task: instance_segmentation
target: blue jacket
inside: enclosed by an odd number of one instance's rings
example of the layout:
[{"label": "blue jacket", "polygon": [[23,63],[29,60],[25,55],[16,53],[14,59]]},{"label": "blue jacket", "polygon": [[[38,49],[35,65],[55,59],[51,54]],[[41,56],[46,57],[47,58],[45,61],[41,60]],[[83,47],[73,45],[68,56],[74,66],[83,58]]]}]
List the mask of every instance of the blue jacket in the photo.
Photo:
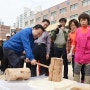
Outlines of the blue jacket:
[{"label": "blue jacket", "polygon": [[3,48],[7,48],[13,50],[18,54],[20,55],[22,52],[23,51],[25,50],[26,54],[26,57],[30,59],[29,60],[35,59],[34,58],[34,54],[33,56],[32,50],[34,42],[34,40],[32,32],[32,28],[28,28],[24,29],[18,32],[7,41],[4,43]]}]

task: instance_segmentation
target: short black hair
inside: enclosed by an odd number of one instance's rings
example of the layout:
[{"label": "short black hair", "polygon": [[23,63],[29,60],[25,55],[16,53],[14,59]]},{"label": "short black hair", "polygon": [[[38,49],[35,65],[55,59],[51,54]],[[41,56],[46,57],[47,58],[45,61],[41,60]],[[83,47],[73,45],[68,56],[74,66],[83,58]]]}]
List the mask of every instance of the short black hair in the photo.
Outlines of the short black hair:
[{"label": "short black hair", "polygon": [[39,29],[39,27],[42,31],[46,31],[45,30],[42,25],[38,24],[33,27],[35,29]]},{"label": "short black hair", "polygon": [[88,14],[84,13],[83,13],[81,14],[80,14],[78,18],[78,19],[80,23],[80,19],[87,19],[89,25],[90,20],[90,16]]},{"label": "short black hair", "polygon": [[67,20],[66,18],[62,18],[58,20],[60,21],[58,22],[64,21],[66,24]]},{"label": "short black hair", "polygon": [[50,26],[50,21],[47,19],[43,19],[42,22],[47,22]]},{"label": "short black hair", "polygon": [[69,21],[69,26],[68,24],[69,29],[71,29],[70,26],[72,23],[73,22],[78,29],[79,25],[79,22],[75,19],[73,19]]}]

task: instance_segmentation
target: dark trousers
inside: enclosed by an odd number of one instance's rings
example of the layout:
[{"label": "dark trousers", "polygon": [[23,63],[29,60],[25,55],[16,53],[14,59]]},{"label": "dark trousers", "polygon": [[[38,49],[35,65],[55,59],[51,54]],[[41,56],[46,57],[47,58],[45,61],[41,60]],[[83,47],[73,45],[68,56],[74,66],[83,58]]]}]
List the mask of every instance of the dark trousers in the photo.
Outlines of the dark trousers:
[{"label": "dark trousers", "polygon": [[84,81],[85,77],[85,69],[84,71],[85,65],[82,65],[81,70],[81,80]]},{"label": "dark trousers", "polygon": [[64,78],[68,78],[68,62],[67,58],[66,47],[62,48],[60,48],[54,47],[54,56],[60,58],[62,55],[64,67]]},{"label": "dark trousers", "polygon": [[[84,72],[85,65],[82,65],[81,70],[81,80],[84,81],[85,77],[85,70]],[[74,57],[76,56],[72,55],[72,62],[73,74],[74,76],[74,63],[75,65],[74,61]]]},{"label": "dark trousers", "polygon": [[5,60],[6,64],[8,62],[10,68],[20,68],[21,67],[20,64],[20,56],[16,54],[13,50],[9,49],[3,48],[3,53]]},{"label": "dark trousers", "polygon": [[[48,65],[49,67],[51,60],[51,58],[54,57],[54,43],[52,41],[50,47],[50,53],[49,58],[50,59],[46,60],[46,65]],[[44,75],[48,76],[49,74],[49,70],[50,69],[46,68],[46,74]]]},{"label": "dark trousers", "polygon": [[74,55],[72,55],[72,63],[73,73],[73,77],[74,75]]},{"label": "dark trousers", "polygon": [[3,59],[1,61],[1,71],[3,71],[4,72],[6,68],[9,68],[9,64],[8,59],[7,59],[3,57]]},{"label": "dark trousers", "polygon": [[[46,46],[43,44],[37,45],[39,44],[34,44],[33,50],[34,56],[37,61],[39,60],[40,63],[45,64],[46,64]],[[37,65],[31,65],[29,62],[28,64],[27,62],[26,67],[29,67],[31,70],[31,76],[36,76],[36,69]],[[44,74],[46,70],[47,69],[41,66],[40,67],[40,75]]]},{"label": "dark trousers", "polygon": [[[51,58],[50,55],[48,60],[46,60],[46,65],[49,66],[50,64]],[[49,69],[47,67],[45,70],[45,76],[48,76],[49,74]]]},{"label": "dark trousers", "polygon": [[20,68],[23,68],[24,66],[24,60],[26,59],[26,55],[21,55],[20,58]]},{"label": "dark trousers", "polygon": [[[85,77],[86,76],[90,76],[90,65],[86,64],[81,65],[83,64],[79,64],[75,63],[74,72],[75,74],[80,75],[80,71],[82,76],[81,77],[81,82],[84,81]],[[83,69],[83,73],[82,71]]]}]

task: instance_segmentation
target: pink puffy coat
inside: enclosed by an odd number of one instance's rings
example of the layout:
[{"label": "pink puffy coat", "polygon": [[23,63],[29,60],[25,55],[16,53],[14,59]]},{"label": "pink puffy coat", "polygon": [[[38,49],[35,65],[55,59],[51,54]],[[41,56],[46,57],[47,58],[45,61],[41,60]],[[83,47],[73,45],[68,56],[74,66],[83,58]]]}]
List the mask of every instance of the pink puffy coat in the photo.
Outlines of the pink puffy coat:
[{"label": "pink puffy coat", "polygon": [[90,63],[90,27],[88,27],[88,32],[85,34],[81,33],[81,28],[78,28],[76,34],[76,47],[75,58],[75,62],[81,64],[86,64]]}]

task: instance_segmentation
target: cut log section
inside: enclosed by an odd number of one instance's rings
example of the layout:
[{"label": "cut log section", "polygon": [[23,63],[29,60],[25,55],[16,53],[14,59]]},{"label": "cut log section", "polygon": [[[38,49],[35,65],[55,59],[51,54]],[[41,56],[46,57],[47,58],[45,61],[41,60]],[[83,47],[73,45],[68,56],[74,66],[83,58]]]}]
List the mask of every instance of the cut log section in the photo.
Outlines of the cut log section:
[{"label": "cut log section", "polygon": [[77,86],[70,89],[71,90],[90,90],[90,85],[85,85],[81,86]]},{"label": "cut log section", "polygon": [[29,68],[7,68],[5,71],[5,80],[9,81],[16,80],[26,80],[30,78],[31,77],[31,73]]},{"label": "cut log section", "polygon": [[49,80],[52,81],[58,82],[62,80],[62,68],[63,62],[62,58],[57,58],[53,57],[52,59],[51,57],[51,61],[49,71]]}]

